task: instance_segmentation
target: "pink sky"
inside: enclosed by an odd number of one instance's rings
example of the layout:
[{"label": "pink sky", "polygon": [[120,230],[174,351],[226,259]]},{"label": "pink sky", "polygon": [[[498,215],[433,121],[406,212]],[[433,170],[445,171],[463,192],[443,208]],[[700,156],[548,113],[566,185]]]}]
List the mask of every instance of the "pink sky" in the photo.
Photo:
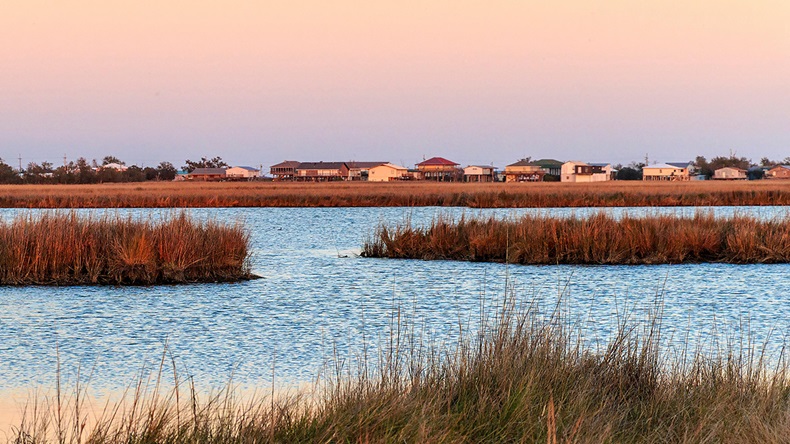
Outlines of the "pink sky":
[{"label": "pink sky", "polygon": [[169,1],[165,7],[159,1],[4,0],[0,8],[0,156],[10,163],[21,153],[24,162],[115,155],[129,163],[152,165],[166,159],[182,166],[184,159],[220,155],[232,164],[268,165],[283,160],[384,160],[410,165],[426,156],[441,155],[463,164],[492,162],[501,167],[524,156],[621,162],[636,160],[678,161],[733,152],[753,159],[790,157],[790,3],[785,0],[649,1],[348,1]]}]

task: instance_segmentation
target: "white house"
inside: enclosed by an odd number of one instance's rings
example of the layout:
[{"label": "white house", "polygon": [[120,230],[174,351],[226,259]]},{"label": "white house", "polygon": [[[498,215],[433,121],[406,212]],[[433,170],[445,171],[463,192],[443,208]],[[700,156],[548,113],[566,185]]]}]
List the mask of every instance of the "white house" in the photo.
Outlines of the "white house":
[{"label": "white house", "polygon": [[252,167],[246,166],[234,166],[226,169],[226,177],[230,179],[251,179],[259,176],[260,170]]},{"label": "white house", "polygon": [[577,161],[568,161],[563,164],[561,170],[561,182],[596,182],[613,180],[613,169],[611,164],[605,163],[589,163]]},{"label": "white house", "polygon": [[368,170],[368,181],[373,182],[383,182],[400,180],[408,176],[408,168],[389,163],[378,165],[373,167]]}]

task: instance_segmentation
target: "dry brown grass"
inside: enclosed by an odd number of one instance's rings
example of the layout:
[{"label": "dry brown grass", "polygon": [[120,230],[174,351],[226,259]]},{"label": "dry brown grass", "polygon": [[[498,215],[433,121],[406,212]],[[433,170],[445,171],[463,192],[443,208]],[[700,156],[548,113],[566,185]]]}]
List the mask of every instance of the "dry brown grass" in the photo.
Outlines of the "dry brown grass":
[{"label": "dry brown grass", "polygon": [[367,257],[374,257],[505,262],[524,264],[666,264],[710,262],[743,263],[790,263],[790,220],[760,220],[747,216],[736,216],[724,219],[700,213],[692,217],[664,216],[633,217],[625,216],[619,220],[601,213],[588,218],[539,216],[528,215],[514,220],[460,218],[457,222],[440,216],[427,228],[413,227],[409,224],[393,227],[379,227],[374,240],[365,243],[362,254]]},{"label": "dry brown grass", "polygon": [[216,207],[339,207],[416,206],[521,207],[598,207],[621,206],[687,206],[790,205],[790,181],[765,181],[659,183],[655,182],[627,181],[586,184],[564,183],[476,184],[423,182],[383,183],[285,183],[255,182],[202,183],[162,182],[131,184],[70,185],[0,185],[0,207],[29,208]]},{"label": "dry brown grass", "polygon": [[0,285],[78,285],[82,284],[143,285],[170,283],[233,281],[250,278],[249,236],[240,225],[230,226],[213,222],[203,223],[195,222],[183,214],[158,222],[142,221],[118,217],[82,217],[72,214],[23,215],[10,222],[0,222]]}]

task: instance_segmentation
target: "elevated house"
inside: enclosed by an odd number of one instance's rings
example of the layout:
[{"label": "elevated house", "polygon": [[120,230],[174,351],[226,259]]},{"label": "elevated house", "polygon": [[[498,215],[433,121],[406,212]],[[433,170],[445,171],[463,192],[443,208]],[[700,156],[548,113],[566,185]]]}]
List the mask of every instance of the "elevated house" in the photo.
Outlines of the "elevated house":
[{"label": "elevated house", "polygon": [[187,180],[198,181],[218,181],[226,179],[226,168],[196,168],[185,176]]},{"label": "elevated house", "polygon": [[735,167],[724,167],[718,169],[714,171],[713,179],[718,180],[747,180],[747,170]]},{"label": "elevated house", "polygon": [[464,181],[469,182],[493,182],[496,178],[496,167],[484,165],[471,165],[464,168]]},{"label": "elevated house", "polygon": [[690,180],[689,163],[661,163],[659,164],[648,165],[643,167],[643,181],[685,181]]},{"label": "elevated house", "polygon": [[776,165],[765,172],[765,177],[768,179],[790,179],[790,165]]},{"label": "elevated house", "polygon": [[241,180],[250,180],[255,178],[260,175],[260,170],[249,166],[234,166],[226,169],[226,176],[228,179]]},{"label": "elevated house", "polygon": [[463,177],[463,170],[459,168],[459,164],[441,157],[434,157],[417,164],[416,167],[424,180],[445,181],[460,181]]},{"label": "elevated house", "polygon": [[286,161],[270,166],[270,173],[275,181],[289,180],[293,180],[296,175],[296,169],[300,162],[296,161],[290,161],[286,160]]},{"label": "elevated house", "polygon": [[385,164],[380,164],[371,168],[368,172],[367,180],[371,182],[385,182],[410,179],[409,178],[408,168],[389,163],[383,163]]},{"label": "elevated house", "polygon": [[589,163],[578,161],[568,161],[563,164],[561,170],[561,182],[597,182],[613,180],[615,172],[610,163]]},{"label": "elevated house", "polygon": [[349,168],[346,162],[303,162],[298,165],[296,169],[296,180],[303,181],[332,181],[347,180],[349,171]]},{"label": "elevated house", "polygon": [[545,173],[540,166],[525,159],[506,166],[504,172],[505,178],[505,182],[538,182],[543,180]]},{"label": "elevated house", "polygon": [[348,180],[357,181],[364,181],[369,179],[369,173],[370,169],[388,163],[384,161],[372,162],[366,162],[352,161],[346,163],[349,169]]},{"label": "elevated house", "polygon": [[553,159],[540,159],[532,162],[535,166],[536,165],[541,168],[547,175],[551,175],[559,177],[561,173],[563,162]]}]

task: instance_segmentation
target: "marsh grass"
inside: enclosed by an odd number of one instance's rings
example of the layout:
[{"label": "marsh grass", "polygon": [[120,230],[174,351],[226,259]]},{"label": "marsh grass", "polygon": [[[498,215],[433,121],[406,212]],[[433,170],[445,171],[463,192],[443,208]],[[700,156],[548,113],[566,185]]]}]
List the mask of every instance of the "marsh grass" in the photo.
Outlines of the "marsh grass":
[{"label": "marsh grass", "polygon": [[183,213],[157,221],[108,216],[101,217],[81,216],[74,213],[46,213],[39,215],[21,215],[10,221],[0,221],[0,285],[141,285],[201,282],[233,281],[251,278],[249,235],[241,225],[228,225],[215,222],[196,222]]},{"label": "marsh grass", "polygon": [[698,213],[691,217],[668,215],[637,217],[626,215],[617,219],[603,212],[587,217],[557,217],[542,215],[528,215],[510,220],[492,218],[482,219],[462,217],[456,221],[446,217],[437,217],[428,228],[414,227],[409,223],[396,226],[380,226],[373,239],[364,243],[362,255],[368,257],[403,258],[428,260],[439,259],[474,261],[506,262],[522,264],[668,264],[713,262],[736,263],[790,263],[790,221],[785,219],[761,220],[748,216],[716,217],[709,213]]},{"label": "marsh grass", "polygon": [[759,181],[644,182],[638,181],[622,181],[591,183],[438,183],[427,181],[392,183],[344,182],[338,183],[240,182],[212,183],[158,182],[135,184],[63,185],[0,185],[0,207],[13,208],[161,208],[184,207],[384,207],[407,206],[455,206],[481,208],[515,208],[649,206],[732,206],[755,205],[790,205],[790,181],[764,180]]},{"label": "marsh grass", "polygon": [[559,306],[548,315],[527,304],[517,305],[511,298],[504,300],[493,319],[481,321],[479,331],[461,332],[456,345],[443,349],[413,339],[398,315],[375,368],[344,374],[341,370],[316,393],[273,396],[262,394],[242,400],[231,386],[212,395],[199,395],[190,379],[172,375],[172,389],[162,390],[167,377],[161,369],[153,382],[141,379],[118,404],[108,404],[92,419],[80,403],[81,393],[32,401],[14,435],[15,443],[169,443],[348,442],[537,442],[543,443],[630,442],[733,442],[786,443],[790,434],[790,387],[784,351],[770,358],[752,343],[727,342],[730,346],[705,353],[701,347],[670,354],[662,341],[660,300],[645,321],[619,320],[615,334],[601,346],[593,347],[583,340],[583,333]]}]

